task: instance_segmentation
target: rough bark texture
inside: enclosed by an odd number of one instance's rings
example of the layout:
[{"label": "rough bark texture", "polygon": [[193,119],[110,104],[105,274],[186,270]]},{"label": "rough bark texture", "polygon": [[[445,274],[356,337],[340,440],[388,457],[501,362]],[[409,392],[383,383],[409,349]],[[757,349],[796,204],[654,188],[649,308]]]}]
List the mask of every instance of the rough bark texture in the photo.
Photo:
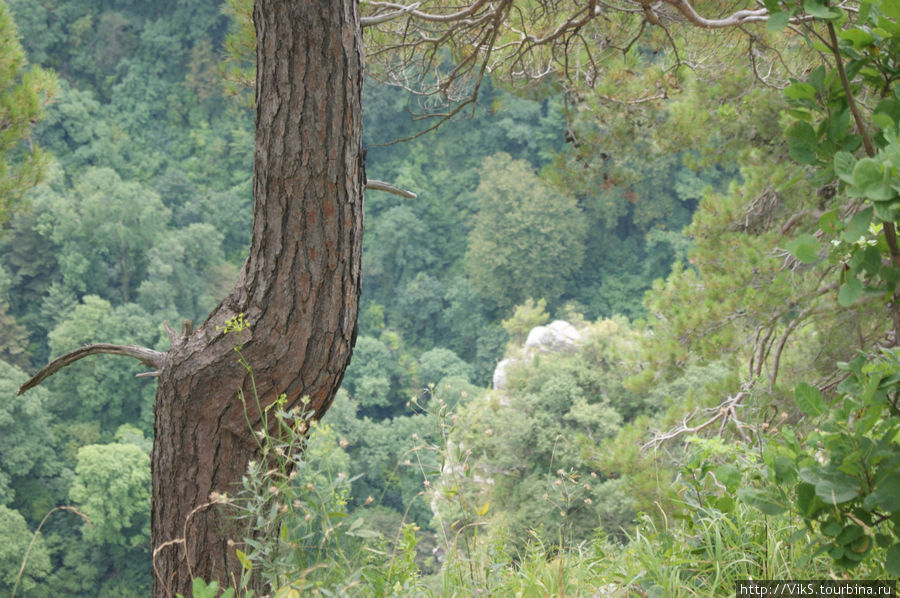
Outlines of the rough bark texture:
[{"label": "rough bark texture", "polygon": [[[201,508],[212,491],[233,493],[256,449],[236,393],[240,387],[251,397],[249,381],[232,349],[233,341],[216,329],[236,314],[243,313],[252,328],[243,335],[243,354],[254,369],[258,392],[266,405],[285,392],[290,406],[306,395],[318,417],[328,408],[339,385],[355,340],[360,280],[364,171],[361,161],[361,94],[363,51],[356,0],[256,0],[254,16],[258,38],[256,137],[254,171],[254,216],[251,249],[234,291],[217,307],[203,326],[172,346],[160,371],[155,414],[155,440],[153,455],[152,545],[156,551],[154,596],[190,595],[191,576],[227,581],[237,563],[224,531],[229,522],[216,507]],[[250,420],[259,422],[254,409]]]}]

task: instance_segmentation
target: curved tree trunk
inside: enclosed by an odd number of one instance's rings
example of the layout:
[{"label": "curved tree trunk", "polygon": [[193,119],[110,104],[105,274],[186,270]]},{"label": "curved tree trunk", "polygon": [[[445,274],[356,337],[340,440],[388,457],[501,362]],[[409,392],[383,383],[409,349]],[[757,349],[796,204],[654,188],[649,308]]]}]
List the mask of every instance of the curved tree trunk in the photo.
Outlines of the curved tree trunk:
[{"label": "curved tree trunk", "polygon": [[[256,449],[237,394],[239,388],[252,397],[248,378],[232,348],[234,340],[217,331],[231,317],[242,312],[251,326],[243,335],[243,354],[253,368],[263,406],[286,392],[289,407],[306,395],[318,418],[326,411],[340,383],[356,336],[362,238],[362,196],[365,177],[361,157],[361,95],[363,52],[356,0],[255,0],[254,17],[258,39],[256,136],[254,170],[254,217],[251,250],[235,288],[197,331],[173,344],[160,369],[155,411],[155,439],[153,452],[152,539],[155,569],[154,596],[190,595],[191,576],[228,582],[237,564],[224,532],[227,522],[215,507],[203,507],[212,491],[233,493]],[[250,420],[259,421],[254,409]]]}]

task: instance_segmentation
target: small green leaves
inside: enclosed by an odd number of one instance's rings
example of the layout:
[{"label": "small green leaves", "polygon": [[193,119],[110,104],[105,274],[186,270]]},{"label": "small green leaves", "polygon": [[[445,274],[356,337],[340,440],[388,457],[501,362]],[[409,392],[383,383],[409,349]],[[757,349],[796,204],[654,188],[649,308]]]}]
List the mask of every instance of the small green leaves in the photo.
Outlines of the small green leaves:
[{"label": "small green leaves", "polygon": [[244,552],[239,549],[235,551],[238,559],[243,569],[249,572],[252,570],[252,562],[248,558]]},{"label": "small green leaves", "polygon": [[[216,598],[219,594],[219,589],[218,582],[214,580],[207,585],[203,579],[199,578],[194,578],[192,584],[192,598]],[[232,598],[234,595],[234,588],[229,588],[222,593],[222,598]]]},{"label": "small green leaves", "polygon": [[804,382],[800,382],[795,389],[795,400],[798,407],[804,414],[815,417],[827,413],[827,407],[823,397],[818,389]]}]

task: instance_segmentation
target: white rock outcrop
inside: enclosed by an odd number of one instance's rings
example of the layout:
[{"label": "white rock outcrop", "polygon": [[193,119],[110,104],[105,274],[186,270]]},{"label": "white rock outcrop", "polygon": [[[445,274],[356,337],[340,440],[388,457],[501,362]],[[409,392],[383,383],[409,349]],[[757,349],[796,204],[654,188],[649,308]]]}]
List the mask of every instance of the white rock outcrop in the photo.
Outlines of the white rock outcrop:
[{"label": "white rock outcrop", "polygon": [[557,320],[545,326],[537,326],[530,331],[525,342],[526,352],[530,349],[545,353],[555,353],[575,349],[581,338],[581,334],[573,325],[563,320]]},{"label": "white rock outcrop", "polygon": [[[505,390],[507,381],[507,374],[510,367],[516,364],[530,362],[536,353],[556,353],[575,350],[582,339],[582,333],[571,324],[563,320],[556,320],[546,325],[534,327],[527,336],[521,357],[517,358],[507,357],[500,361],[495,368],[492,379],[494,390]],[[501,398],[501,404],[508,404],[508,399]]]},{"label": "white rock outcrop", "polygon": [[507,372],[506,373],[507,368],[514,360],[510,358],[503,358],[497,365],[494,370],[492,380],[493,388],[498,390],[506,388]]}]

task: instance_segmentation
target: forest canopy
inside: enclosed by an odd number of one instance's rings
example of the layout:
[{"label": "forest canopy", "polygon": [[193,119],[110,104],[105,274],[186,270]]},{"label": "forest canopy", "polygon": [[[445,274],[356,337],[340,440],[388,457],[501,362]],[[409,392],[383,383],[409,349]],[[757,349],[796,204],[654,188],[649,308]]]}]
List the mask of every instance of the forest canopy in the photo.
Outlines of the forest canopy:
[{"label": "forest canopy", "polygon": [[[256,436],[264,458],[250,463],[239,487],[209,500],[236,522],[230,538],[241,577],[196,581],[194,596],[214,596],[228,585],[235,594],[289,596],[315,589],[341,595],[572,595],[577,591],[656,596],[724,595],[741,579],[883,579],[900,577],[899,496],[900,254],[895,231],[900,195],[900,11],[891,0],[770,2],[740,10],[718,2],[650,4],[587,2],[360,3],[367,67],[362,102],[366,176],[415,192],[415,197],[367,190],[358,337],[342,386],[321,423],[278,402],[264,412],[284,434]],[[235,283],[251,244],[254,133],[248,86],[253,79],[252,2],[0,0],[0,426],[0,590],[23,597],[148,595],[153,581],[150,511],[155,382],[145,367],[116,357],[86,357],[20,398],[16,390],[49,359],[92,342],[169,349],[167,323],[202,322]],[[237,350],[233,365],[263,376],[267,362],[240,362],[247,331],[236,319],[225,335]]]}]

